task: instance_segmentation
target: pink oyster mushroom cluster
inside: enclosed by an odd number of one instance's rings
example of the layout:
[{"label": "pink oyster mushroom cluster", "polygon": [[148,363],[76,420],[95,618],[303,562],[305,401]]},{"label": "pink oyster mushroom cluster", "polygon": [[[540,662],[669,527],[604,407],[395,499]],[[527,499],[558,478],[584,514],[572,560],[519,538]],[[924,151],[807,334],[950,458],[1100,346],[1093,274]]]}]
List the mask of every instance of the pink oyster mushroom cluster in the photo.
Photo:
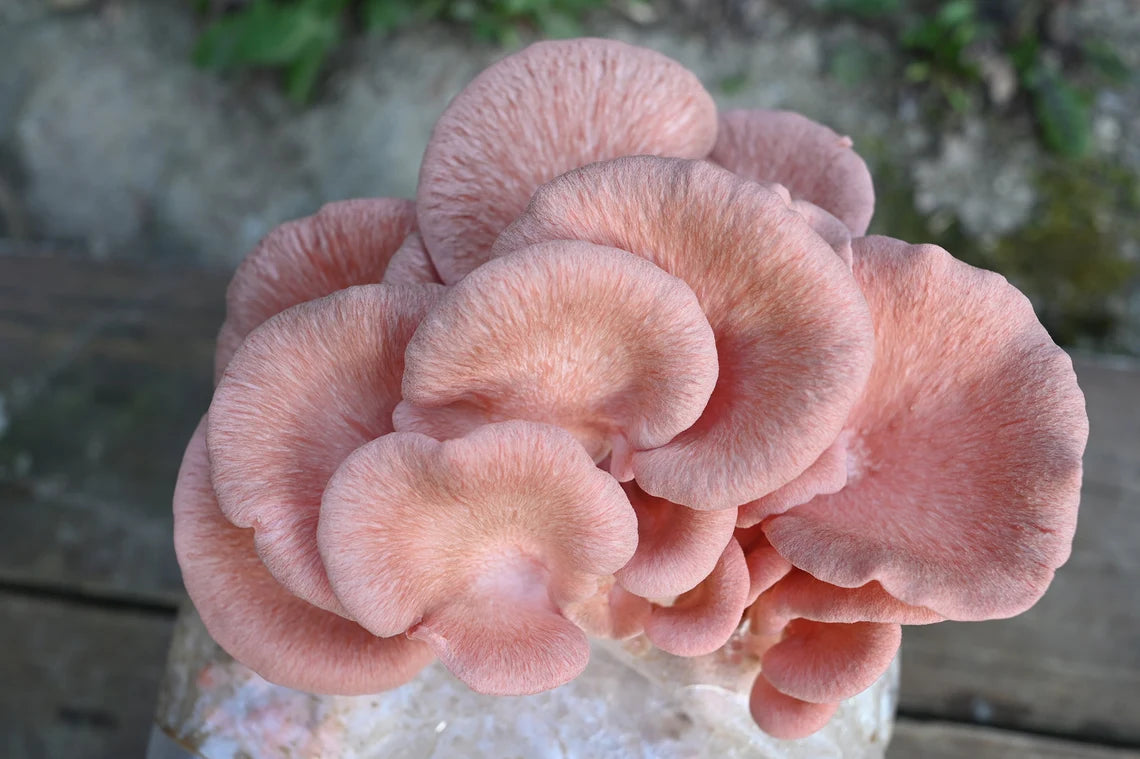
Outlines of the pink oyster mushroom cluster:
[{"label": "pink oyster mushroom cluster", "polygon": [[745,623],[761,661],[750,704],[759,727],[778,737],[804,737],[824,725],[841,702],[873,684],[897,653],[902,625],[1008,617],[1032,606],[1070,553],[1088,422],[1070,361],[1040,326],[1028,301],[1000,276],[970,267],[937,247],[864,236],[874,208],[871,178],[850,140],[799,115],[775,111],[720,112],[694,75],[667,57],[612,40],[537,43],[482,72],[447,108],[430,136],[415,202],[379,199],[341,201],[274,230],[237,269],[218,346],[216,394],[186,453],[174,498],[175,541],[187,588],[212,636],[233,656],[272,682],[312,692],[360,695],[399,686],[436,658],[477,692],[524,695],[565,684],[588,663],[588,636],[643,637],[664,651],[687,657],[714,653]]}]

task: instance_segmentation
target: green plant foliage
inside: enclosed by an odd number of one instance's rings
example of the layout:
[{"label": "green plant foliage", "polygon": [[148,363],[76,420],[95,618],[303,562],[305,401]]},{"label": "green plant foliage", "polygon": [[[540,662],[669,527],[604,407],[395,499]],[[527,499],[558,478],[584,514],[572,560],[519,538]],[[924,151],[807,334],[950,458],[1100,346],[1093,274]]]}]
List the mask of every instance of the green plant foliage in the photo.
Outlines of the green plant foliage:
[{"label": "green plant foliage", "polygon": [[1036,120],[1045,146],[1058,155],[1070,158],[1078,158],[1087,154],[1091,146],[1092,118],[1089,97],[1055,73],[1039,74],[1030,87]]},{"label": "green plant foliage", "polygon": [[206,30],[199,39],[194,55],[196,63],[202,67],[223,71],[255,66],[283,69],[286,91],[295,101],[302,102],[309,98],[325,58],[341,40],[343,32],[343,13],[349,0],[300,0],[288,3],[274,2],[270,0],[255,0],[240,11],[221,17]]},{"label": "green plant foliage", "polygon": [[964,77],[977,79],[979,75],[976,65],[969,60],[965,53],[969,47],[977,42],[989,29],[980,21],[975,0],[952,0],[941,5],[932,17],[916,21],[904,30],[901,39],[903,47],[933,69]]},{"label": "green plant foliage", "polygon": [[[929,89],[954,112],[966,112],[982,99],[983,77],[974,52],[985,47],[987,54],[1006,57],[1016,73],[1024,104],[1034,115],[1042,144],[1054,154],[1071,159],[1082,158],[1091,150],[1092,114],[1090,93],[1075,83],[1089,80],[1089,74],[1111,82],[1124,82],[1133,74],[1119,54],[1104,41],[1061,42],[1048,38],[1048,15],[1054,6],[1047,2],[993,0],[825,0],[823,8],[855,17],[879,28],[897,40],[909,58],[901,72],[905,81]],[[1003,6],[1005,14],[993,12]]]},{"label": "green plant foliage", "polygon": [[[358,26],[372,33],[389,33],[417,24],[439,21],[461,26],[478,39],[510,47],[520,43],[520,27],[530,28],[549,38],[570,37],[580,35],[582,15],[605,4],[606,0],[254,0],[213,20],[199,38],[194,57],[198,65],[221,72],[260,67],[282,72],[286,92],[299,103],[310,99],[330,54]],[[209,6],[201,0],[194,0],[201,13]]]}]

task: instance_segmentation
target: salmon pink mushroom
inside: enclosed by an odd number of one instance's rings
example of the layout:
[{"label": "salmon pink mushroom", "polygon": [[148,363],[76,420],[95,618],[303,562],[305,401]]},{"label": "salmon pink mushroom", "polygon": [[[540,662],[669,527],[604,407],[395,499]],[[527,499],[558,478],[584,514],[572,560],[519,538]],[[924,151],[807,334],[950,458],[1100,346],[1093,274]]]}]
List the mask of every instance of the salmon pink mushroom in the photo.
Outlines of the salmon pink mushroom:
[{"label": "salmon pink mushroom", "polygon": [[736,519],[734,510],[698,511],[649,495],[632,482],[625,485],[626,492],[637,515],[639,538],[636,553],[615,575],[621,587],[644,597],[658,598],[678,595],[694,588],[713,571],[732,537]]},{"label": "salmon pink mushroom", "polygon": [[783,740],[792,740],[806,737],[819,730],[827,724],[837,711],[839,703],[816,704],[799,700],[778,691],[764,677],[758,677],[750,693],[749,708],[754,720],[761,729],[773,737]]},{"label": "salmon pink mushroom", "polygon": [[717,385],[704,412],[694,425],[659,448],[633,453],[632,466],[637,482],[646,492],[695,509],[728,509],[766,495],[798,476],[837,438],[870,370],[874,341],[868,308],[848,267],[798,213],[790,210],[779,193],[706,162],[641,156],[598,163],[568,173],[537,190],[526,212],[500,236],[493,251],[499,256],[548,240],[577,239],[634,252],[690,285],[714,332],[720,369]]},{"label": "salmon pink mushroom", "polygon": [[256,327],[272,316],[292,306],[324,296],[353,285],[379,283],[383,275],[388,283],[407,284],[438,282],[433,272],[405,265],[396,272],[387,272],[391,259],[414,228],[415,217],[413,204],[403,199],[377,198],[349,200],[326,204],[315,215],[285,223],[272,230],[244,260],[237,270],[227,290],[227,316],[219,335],[215,363],[215,377],[217,381],[244,338]]},{"label": "salmon pink mushroom", "polygon": [[1068,557],[1075,528],[1081,477],[1081,459],[1088,433],[1087,416],[1069,357],[1051,341],[1026,298],[1000,276],[967,266],[936,246],[912,246],[883,236],[856,240],[854,270],[874,315],[877,351],[873,373],[863,397],[846,423],[849,481],[838,493],[819,497],[763,522],[770,543],[796,566],[827,583],[854,588],[876,580],[893,597],[960,621],[1012,616],[1026,610],[1043,594],[1056,570]]},{"label": "salmon pink mushroom", "polygon": [[252,331],[231,361],[211,403],[207,436],[214,484],[221,510],[236,526],[253,528],[259,555],[275,578],[300,598],[326,609],[341,612],[320,562],[315,539],[320,499],[328,479],[348,454],[364,443],[392,431],[391,414],[398,400],[405,348],[416,326],[442,288],[434,285],[368,285],[351,288],[286,310]]},{"label": "salmon pink mushroom", "polygon": [[590,651],[584,631],[565,617],[561,608],[594,594],[599,579],[613,573],[629,560],[637,543],[636,517],[618,482],[597,467],[569,433],[553,426],[517,421],[482,426],[466,437],[441,442],[417,433],[392,433],[361,447],[342,464],[328,486],[322,501],[318,542],[335,593],[355,620],[379,637],[407,634],[428,644],[450,671],[479,693],[510,695],[535,693],[567,682],[584,669]]},{"label": "salmon pink mushroom", "polygon": [[451,285],[489,258],[491,246],[499,232],[523,211],[535,188],[565,172],[594,161],[641,154],[703,159],[716,141],[717,116],[714,102],[697,78],[680,64],[656,52],[612,40],[582,39],[540,42],[502,60],[481,73],[454,99],[437,122],[424,155],[415,204],[422,237],[444,282]]},{"label": "salmon pink mushroom", "polygon": [[401,637],[377,638],[352,621],[307,604],[278,584],[265,568],[255,551],[252,531],[234,527],[220,512],[210,481],[204,418],[188,445],[174,493],[174,542],[186,589],[212,638],[229,654],[270,681],[291,688],[320,693],[343,694],[367,694],[398,686],[409,681],[434,658],[426,644]]},{"label": "salmon pink mushroom", "polygon": [[672,604],[655,606],[645,625],[646,636],[656,647],[673,654],[683,656],[698,656],[710,653],[724,645],[738,626],[746,606],[750,588],[750,576],[742,549],[735,539],[730,539],[709,576],[693,589],[679,596]]},{"label": "salmon pink mushroom", "polygon": [[870,174],[848,138],[796,114],[774,111],[717,112],[693,74],[657,53],[604,39],[536,44],[488,68],[454,99],[431,134],[415,203],[388,199],[339,202],[273,231],[243,263],[231,284],[216,359],[218,386],[206,419],[189,444],[174,497],[176,548],[188,591],[214,639],[238,659],[275,682],[321,693],[364,693],[404,683],[435,655],[466,684],[486,694],[524,694],[552,688],[576,676],[588,662],[588,635],[624,638],[640,634],[659,648],[684,657],[710,653],[741,630],[762,661],[749,701],[757,725],[777,738],[801,738],[825,725],[841,702],[874,682],[897,654],[902,625],[1010,616],[1031,606],[1067,557],[1074,532],[1087,420],[1070,361],[1049,339],[1025,298],[1000,277],[966,266],[941,249],[864,236],[875,206]]},{"label": "salmon pink mushroom", "polygon": [[774,182],[785,186],[793,199],[807,201],[845,224],[854,238],[866,234],[874,209],[874,193],[871,175],[864,161],[852,148],[852,141],[827,127],[794,112],[765,110],[735,110],[721,115],[716,145],[709,156],[710,160],[746,178],[761,182]]},{"label": "salmon pink mushroom", "polygon": [[582,242],[558,241],[533,246],[483,265],[450,289],[421,322],[407,348],[402,403],[396,408],[395,429],[417,431],[442,439],[459,436],[477,425],[515,418],[557,425],[573,433],[596,462],[610,455],[612,473],[625,480],[632,453],[665,444],[699,419],[716,382],[718,367],[713,333],[690,287],[643,259],[628,252]]}]

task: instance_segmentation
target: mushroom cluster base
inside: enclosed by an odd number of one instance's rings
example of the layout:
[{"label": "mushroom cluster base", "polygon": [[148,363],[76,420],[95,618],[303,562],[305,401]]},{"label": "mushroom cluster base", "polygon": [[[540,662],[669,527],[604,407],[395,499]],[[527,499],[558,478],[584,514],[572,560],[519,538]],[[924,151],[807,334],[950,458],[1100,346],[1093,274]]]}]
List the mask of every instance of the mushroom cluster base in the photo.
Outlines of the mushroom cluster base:
[{"label": "mushroom cluster base", "polygon": [[759,664],[747,652],[746,629],[716,655],[686,659],[665,654],[637,641],[594,641],[586,672],[562,687],[530,697],[490,697],[474,693],[436,662],[403,687],[373,696],[317,696],[272,685],[229,657],[212,641],[194,610],[188,606],[179,617],[158,708],[149,759],[178,759],[182,757],[282,759],[335,756],[347,759],[415,759],[528,757],[538,759],[568,759],[572,757],[632,757],[654,759],[713,756],[723,759],[874,759],[883,757],[890,735],[897,701],[898,660],[873,686],[843,704],[825,727],[804,740],[780,741],[761,732],[748,713],[748,691]]}]

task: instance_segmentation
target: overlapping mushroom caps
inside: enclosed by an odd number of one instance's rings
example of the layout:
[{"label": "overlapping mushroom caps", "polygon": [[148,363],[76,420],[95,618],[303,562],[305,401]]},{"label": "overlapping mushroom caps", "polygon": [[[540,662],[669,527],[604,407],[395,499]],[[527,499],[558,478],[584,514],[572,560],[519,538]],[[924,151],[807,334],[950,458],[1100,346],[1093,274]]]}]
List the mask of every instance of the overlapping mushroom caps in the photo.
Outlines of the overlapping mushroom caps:
[{"label": "overlapping mushroom caps", "polygon": [[540,43],[492,66],[456,97],[439,121],[425,154],[416,203],[384,199],[340,202],[271,233],[236,272],[218,345],[216,397],[189,446],[175,496],[175,539],[187,587],[210,632],[227,651],[272,681],[319,692],[356,693],[393,687],[412,677],[434,655],[469,686],[486,693],[523,694],[558,686],[586,666],[588,635],[644,639],[677,656],[705,656],[745,630],[758,667],[749,705],[759,727],[781,738],[803,737],[825,725],[841,701],[874,683],[897,653],[902,625],[1010,616],[1035,603],[1067,556],[1074,529],[1087,420],[1070,361],[1048,338],[1025,298],[1000,277],[964,265],[938,248],[865,235],[875,202],[869,172],[848,139],[795,113],[717,110],[693,74],[657,53],[602,39]]}]

